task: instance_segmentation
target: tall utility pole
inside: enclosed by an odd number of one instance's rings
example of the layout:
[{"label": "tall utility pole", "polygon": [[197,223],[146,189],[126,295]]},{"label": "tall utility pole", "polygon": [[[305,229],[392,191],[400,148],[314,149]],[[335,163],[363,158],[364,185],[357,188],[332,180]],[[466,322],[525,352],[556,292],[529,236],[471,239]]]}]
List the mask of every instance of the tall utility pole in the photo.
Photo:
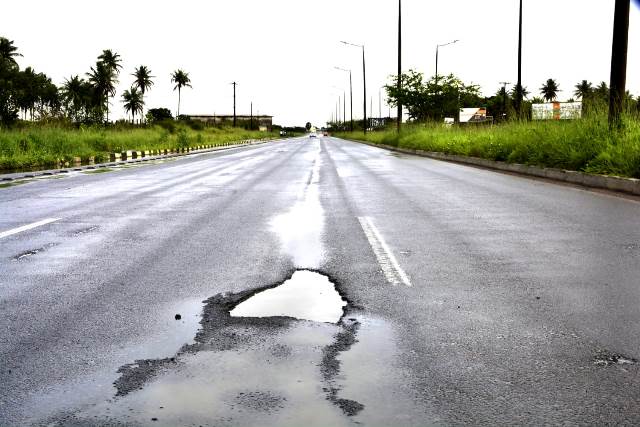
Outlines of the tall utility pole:
[{"label": "tall utility pole", "polygon": [[503,101],[502,105],[503,115],[505,119],[506,117],[506,86],[511,83],[509,82],[501,82],[499,83],[503,85]]},{"label": "tall utility pole", "polygon": [[343,127],[346,122],[346,92],[343,88]]},{"label": "tall utility pole", "polygon": [[[352,73],[350,69],[346,69],[339,67],[336,66],[335,69],[345,72],[349,72],[349,76],[350,98],[350,129],[352,133],[354,129],[353,116],[353,96],[352,77]],[[346,115],[345,117],[345,123],[346,121]]]},{"label": "tall utility pole", "polygon": [[366,135],[367,129],[367,112],[366,105],[367,107],[366,97],[367,99],[366,90],[366,71],[365,52],[365,48],[364,44],[362,45],[350,43],[342,41],[343,44],[355,47],[358,47],[362,49],[363,74],[363,111],[364,115],[363,122],[363,130]]},{"label": "tall utility pole", "polygon": [[236,90],[237,82],[233,81],[235,82],[230,83],[233,85],[233,100],[234,98],[233,105],[233,127],[236,127]]},{"label": "tall utility pole", "polygon": [[622,111],[625,94],[628,44],[628,37],[630,6],[630,0],[615,0],[615,6],[613,36],[611,61],[610,84],[609,115],[609,124],[610,128],[619,127],[621,122],[620,117]]},{"label": "tall utility pole", "polygon": [[382,119],[381,104],[382,106],[381,97],[381,89],[383,88],[379,88],[379,118]]},{"label": "tall utility pole", "polygon": [[[398,5],[398,49],[397,53],[398,57],[397,87],[398,96],[400,97],[402,86],[401,76],[402,74],[402,34],[402,21],[401,4],[401,0],[399,0]],[[400,133],[402,118],[402,105],[399,98],[398,100],[397,107],[397,132]]]},{"label": "tall utility pole", "polygon": [[253,102],[251,102],[250,117],[251,118],[250,123],[250,130],[253,130]]},{"label": "tall utility pole", "polygon": [[516,99],[515,101],[516,113],[518,120],[521,119],[522,111],[522,81],[521,77],[522,65],[522,0],[519,0],[519,25],[518,48],[518,72],[516,90]]},{"label": "tall utility pole", "polygon": [[366,98],[367,97],[366,92],[366,75],[365,54],[365,49],[363,44],[362,46],[362,50],[363,70],[363,78],[364,100],[364,108],[363,106],[364,114],[364,123],[363,130],[366,135],[367,129],[367,123],[368,125],[367,119]]}]

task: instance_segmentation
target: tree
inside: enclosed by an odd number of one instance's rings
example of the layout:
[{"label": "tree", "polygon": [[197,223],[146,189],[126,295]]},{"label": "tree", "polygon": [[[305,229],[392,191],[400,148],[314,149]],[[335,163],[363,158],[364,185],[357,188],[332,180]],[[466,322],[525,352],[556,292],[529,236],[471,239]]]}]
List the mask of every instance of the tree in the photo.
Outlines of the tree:
[{"label": "tree", "polygon": [[135,79],[134,80],[133,87],[139,89],[141,93],[143,98],[148,89],[155,83],[151,80],[156,76],[151,76],[151,71],[145,65],[141,65],[135,69],[132,75]]},{"label": "tree", "polygon": [[444,117],[456,117],[460,108],[465,106],[479,106],[482,101],[479,95],[479,85],[467,85],[452,74],[445,76],[438,76],[437,82],[434,76],[428,81],[423,81],[423,74],[412,70],[400,75],[401,87],[399,91],[397,81],[399,76],[391,76],[392,82],[385,87],[389,101],[389,105],[394,106],[400,104],[407,109],[410,118],[415,121],[432,120],[440,121]]},{"label": "tree", "polygon": [[311,122],[307,122],[305,126],[305,129],[308,131],[310,131],[312,126]]},{"label": "tree", "polygon": [[135,117],[136,113],[142,114],[144,103],[142,92],[133,87],[129,90],[125,90],[122,96],[122,101],[126,112],[132,114],[132,123],[135,123]]},{"label": "tree", "polygon": [[17,65],[15,57],[22,56],[18,51],[18,47],[14,46],[14,41],[8,39],[4,37],[0,37],[0,60],[5,60],[12,64]]},{"label": "tree", "polygon": [[147,113],[147,119],[152,122],[157,122],[165,120],[172,120],[173,118],[169,109],[165,108],[150,108]]},{"label": "tree", "polygon": [[61,88],[61,96],[68,116],[73,122],[81,122],[81,115],[83,111],[86,111],[86,102],[88,102],[85,91],[86,86],[86,82],[77,75],[75,75],[65,80]]},{"label": "tree", "polygon": [[101,117],[105,108],[107,112],[107,121],[108,119],[108,99],[110,96],[114,96],[116,91],[115,86],[116,81],[114,76],[114,72],[102,61],[97,61],[95,68],[91,66],[91,71],[87,75],[89,81],[93,87],[94,105],[96,105]]},{"label": "tree", "polygon": [[593,90],[592,84],[586,80],[582,80],[581,82],[575,85],[575,87],[574,96],[583,100],[586,100],[591,94]]},{"label": "tree", "polygon": [[115,86],[118,82],[117,78],[122,67],[121,63],[121,59],[120,55],[114,52],[110,49],[105,49],[98,57],[98,63],[102,63],[104,67],[109,73],[109,79],[111,82],[111,86],[113,86],[113,90],[105,94],[106,112],[106,120],[108,123],[109,117],[109,97],[115,96]]},{"label": "tree", "polygon": [[17,91],[15,81],[19,72],[19,67],[14,57],[21,56],[17,51],[17,48],[12,44],[14,42],[0,36],[0,123],[4,125],[10,125],[18,118]]},{"label": "tree", "polygon": [[178,107],[176,117],[180,116],[181,89],[184,87],[192,87],[190,83],[191,83],[188,73],[187,73],[180,69],[178,69],[172,73],[171,78],[171,82],[175,84],[174,90],[178,89]]},{"label": "tree", "polygon": [[557,92],[559,91],[559,87],[557,83],[556,83],[554,79],[548,79],[543,85],[540,89],[540,92],[543,96],[546,101],[550,102],[556,100],[557,96]]}]

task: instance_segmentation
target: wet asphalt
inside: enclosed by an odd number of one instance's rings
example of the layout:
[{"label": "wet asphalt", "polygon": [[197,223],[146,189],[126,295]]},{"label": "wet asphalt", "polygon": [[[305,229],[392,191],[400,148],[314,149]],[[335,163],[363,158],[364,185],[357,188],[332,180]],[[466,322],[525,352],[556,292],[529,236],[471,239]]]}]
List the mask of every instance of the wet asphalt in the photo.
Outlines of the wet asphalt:
[{"label": "wet asphalt", "polygon": [[[0,232],[50,218],[59,220],[0,239],[0,425],[438,425],[640,424],[640,268],[640,204],[637,200],[413,156],[398,154],[333,138],[295,139],[107,170],[103,173],[78,172],[0,188]],[[339,324],[285,318],[235,318],[228,312],[261,290],[280,285],[302,268],[326,275],[348,305]],[[362,217],[373,223],[386,244],[375,244],[363,227]],[[408,283],[391,283],[388,269],[397,266],[407,275]]]}]

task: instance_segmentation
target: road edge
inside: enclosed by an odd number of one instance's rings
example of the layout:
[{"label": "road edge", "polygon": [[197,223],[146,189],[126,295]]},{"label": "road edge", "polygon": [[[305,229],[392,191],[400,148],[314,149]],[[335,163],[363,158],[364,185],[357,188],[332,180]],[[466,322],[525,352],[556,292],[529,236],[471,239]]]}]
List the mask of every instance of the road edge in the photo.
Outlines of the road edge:
[{"label": "road edge", "polygon": [[129,151],[129,153],[136,153],[134,157],[130,160],[115,159],[115,161],[47,170],[41,170],[29,172],[21,172],[5,174],[0,174],[0,182],[10,182],[16,180],[32,178],[40,176],[46,176],[69,173],[71,171],[91,170],[101,168],[114,167],[127,164],[138,163],[154,160],[177,157],[182,157],[191,155],[225,150],[248,146],[265,144],[271,142],[283,140],[288,138],[268,138],[257,140],[244,140],[233,143],[226,143],[222,145],[210,146],[191,147],[180,150],[165,150],[168,154],[156,154],[150,155],[148,151]]},{"label": "road edge", "polygon": [[596,175],[577,171],[549,168],[498,161],[474,157],[457,155],[391,146],[384,144],[377,144],[365,141],[345,139],[349,141],[392,151],[460,164],[474,166],[521,175],[547,179],[559,182],[573,184],[592,189],[607,190],[636,196],[640,196],[640,179],[619,177],[618,176]]}]

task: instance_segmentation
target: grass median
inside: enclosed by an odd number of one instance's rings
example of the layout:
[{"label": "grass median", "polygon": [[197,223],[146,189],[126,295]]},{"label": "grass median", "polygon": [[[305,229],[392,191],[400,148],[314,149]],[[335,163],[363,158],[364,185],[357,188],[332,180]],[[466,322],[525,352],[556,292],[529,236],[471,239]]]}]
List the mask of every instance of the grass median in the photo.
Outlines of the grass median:
[{"label": "grass median", "polygon": [[97,162],[109,160],[109,154],[132,150],[140,151],[183,148],[207,145],[217,146],[241,140],[275,137],[275,133],[252,131],[236,128],[203,127],[196,129],[181,123],[172,122],[161,126],[135,127],[129,126],[115,127],[80,127],[79,129],[47,125],[26,126],[19,129],[8,129],[0,130],[0,171],[28,170],[59,167],[60,163],[69,162],[78,157],[87,162],[91,157]]},{"label": "grass median", "polygon": [[420,124],[406,125],[399,135],[393,130],[370,132],[365,136],[362,132],[342,133],[337,135],[349,139],[363,140],[373,143],[405,148],[476,157],[493,160],[587,172],[588,173],[640,178],[640,122],[637,118],[625,117],[623,130],[610,132],[605,114],[572,121],[511,122],[490,126],[465,126],[445,127],[439,124]]}]

